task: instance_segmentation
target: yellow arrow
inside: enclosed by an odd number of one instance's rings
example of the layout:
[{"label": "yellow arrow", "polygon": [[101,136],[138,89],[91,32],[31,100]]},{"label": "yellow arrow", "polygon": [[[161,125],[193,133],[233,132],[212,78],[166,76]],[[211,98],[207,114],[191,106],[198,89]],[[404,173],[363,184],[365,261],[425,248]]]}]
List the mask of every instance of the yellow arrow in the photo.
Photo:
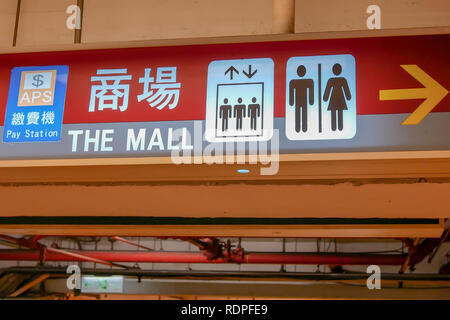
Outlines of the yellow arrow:
[{"label": "yellow arrow", "polygon": [[426,99],[419,106],[401,125],[418,125],[447,94],[448,91],[416,65],[401,65],[401,67],[424,86],[424,88],[403,89],[381,90],[379,92],[379,100],[395,100],[418,99]]}]

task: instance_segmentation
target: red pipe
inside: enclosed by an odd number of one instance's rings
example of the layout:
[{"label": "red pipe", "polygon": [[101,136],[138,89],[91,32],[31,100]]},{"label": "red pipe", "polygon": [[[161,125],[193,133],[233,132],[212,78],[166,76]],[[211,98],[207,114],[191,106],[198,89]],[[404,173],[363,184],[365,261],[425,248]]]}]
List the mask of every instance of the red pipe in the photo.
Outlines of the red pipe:
[{"label": "red pipe", "polygon": [[[69,251],[75,255],[73,256],[56,252],[46,252],[45,261],[81,261],[76,255],[78,254],[90,258],[113,262],[137,262],[170,263],[237,263],[260,264],[318,264],[327,265],[331,264],[346,265],[401,265],[405,262],[406,255],[394,254],[347,254],[303,253],[247,253],[243,255],[231,254],[229,258],[227,256],[213,260],[208,260],[208,258],[201,253],[189,252],[147,252],[125,251],[114,252],[108,251]],[[35,250],[0,250],[0,260],[39,261],[40,252]]]},{"label": "red pipe", "polygon": [[338,254],[310,253],[312,254],[304,253],[300,254],[296,253],[247,253],[244,258],[249,261],[246,263],[275,264],[310,264],[317,265],[315,264],[326,265],[330,264],[347,265],[370,265],[374,264],[379,265],[401,265],[404,261],[406,256],[402,255],[381,255],[359,254]]}]

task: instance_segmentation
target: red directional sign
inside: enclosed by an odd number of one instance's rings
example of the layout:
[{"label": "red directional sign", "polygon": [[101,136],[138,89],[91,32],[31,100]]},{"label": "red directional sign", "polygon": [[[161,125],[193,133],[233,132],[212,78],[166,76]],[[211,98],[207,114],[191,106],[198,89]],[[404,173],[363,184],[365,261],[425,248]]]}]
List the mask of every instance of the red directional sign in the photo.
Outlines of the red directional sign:
[{"label": "red directional sign", "polygon": [[[274,64],[274,117],[284,117],[286,96],[286,64],[291,57],[334,55],[350,55],[354,57],[356,68],[356,111],[358,115],[412,113],[431,95],[437,94],[421,112],[422,119],[430,112],[450,112],[450,95],[446,94],[450,87],[450,61],[448,57],[450,50],[450,37],[446,35],[428,36],[298,41],[161,47],[34,53],[12,54],[2,55],[0,59],[0,125],[3,125],[12,69],[16,67],[67,65],[69,69],[63,124],[122,122],[204,120],[207,95],[207,76],[210,63],[217,60],[270,58]],[[92,99],[102,99],[101,83],[122,89],[127,89],[127,104],[120,100],[118,109],[105,107],[101,109],[91,105]],[[150,104],[159,104],[157,90],[167,90],[174,94],[167,99],[173,99],[162,108],[154,107]],[[427,81],[440,87],[417,91],[391,91],[402,89],[423,89],[425,84],[409,69],[426,75]],[[120,83],[114,83],[111,76],[114,70],[114,76],[121,76]],[[258,69],[246,69],[248,78]],[[104,99],[105,106],[113,102]],[[227,75],[234,74],[232,69]]]},{"label": "red directional sign", "polygon": [[450,150],[450,72],[450,39],[448,35],[270,42],[94,50],[0,55],[0,159],[40,159],[94,157],[172,157],[174,152],[207,156],[218,146],[244,142],[245,153],[254,154],[251,143],[258,142],[258,153],[270,149],[273,154],[291,154],[356,152]]}]

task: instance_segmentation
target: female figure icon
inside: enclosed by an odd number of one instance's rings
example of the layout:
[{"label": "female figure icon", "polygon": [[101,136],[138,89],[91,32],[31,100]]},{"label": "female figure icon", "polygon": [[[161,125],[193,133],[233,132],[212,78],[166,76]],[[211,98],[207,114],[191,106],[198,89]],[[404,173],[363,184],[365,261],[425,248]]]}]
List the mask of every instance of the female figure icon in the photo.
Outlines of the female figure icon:
[{"label": "female figure icon", "polygon": [[[331,126],[333,131],[336,131],[336,126],[341,132],[343,129],[343,111],[348,110],[346,100],[351,100],[351,95],[347,81],[344,77],[333,77],[328,80],[324,94],[324,99],[325,103],[329,98],[330,100],[327,111],[331,111]],[[332,68],[334,75],[338,76],[342,73],[342,68],[340,64],[336,63]]]}]

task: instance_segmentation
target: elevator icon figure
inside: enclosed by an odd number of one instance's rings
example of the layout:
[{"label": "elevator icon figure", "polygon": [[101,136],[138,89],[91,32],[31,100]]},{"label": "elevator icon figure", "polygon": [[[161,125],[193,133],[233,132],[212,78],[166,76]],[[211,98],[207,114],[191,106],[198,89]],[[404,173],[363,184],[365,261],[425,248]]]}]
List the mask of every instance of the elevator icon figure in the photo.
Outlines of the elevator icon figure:
[{"label": "elevator icon figure", "polygon": [[352,139],[356,133],[356,62],[352,55],[344,55],[336,55],[293,57],[288,60],[286,68],[286,94],[285,127],[286,137],[290,140],[313,140]]},{"label": "elevator icon figure", "polygon": [[223,131],[227,131],[228,129],[228,120],[231,116],[232,114],[231,109],[232,107],[229,103],[228,105],[228,100],[226,97],[223,102],[224,102],[224,104],[220,106],[219,117],[220,118],[222,119],[222,129]]},{"label": "elevator icon figure", "polygon": [[234,107],[234,110],[233,117],[236,118],[236,129],[237,131],[242,130],[242,125],[243,119],[246,115],[246,105],[244,104],[242,104],[242,98],[238,98],[238,105],[237,103]]},{"label": "elevator icon figure", "polygon": [[255,103],[257,102],[256,96],[252,98],[252,103],[248,105],[248,111],[247,113],[250,118],[250,124],[251,130],[257,130],[257,120],[261,115],[261,108],[260,104]]}]

